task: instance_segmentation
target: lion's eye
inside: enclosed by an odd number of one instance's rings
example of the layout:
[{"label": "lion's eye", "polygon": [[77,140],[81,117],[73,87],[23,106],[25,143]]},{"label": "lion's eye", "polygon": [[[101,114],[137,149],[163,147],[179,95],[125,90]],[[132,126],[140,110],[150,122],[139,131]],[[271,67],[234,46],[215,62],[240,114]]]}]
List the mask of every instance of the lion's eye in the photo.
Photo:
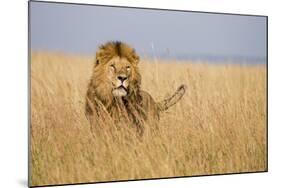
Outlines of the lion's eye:
[{"label": "lion's eye", "polygon": [[110,66],[111,69],[115,71],[115,67],[112,63]]},{"label": "lion's eye", "polygon": [[128,71],[130,71],[131,67],[129,66],[127,66],[126,69]]}]

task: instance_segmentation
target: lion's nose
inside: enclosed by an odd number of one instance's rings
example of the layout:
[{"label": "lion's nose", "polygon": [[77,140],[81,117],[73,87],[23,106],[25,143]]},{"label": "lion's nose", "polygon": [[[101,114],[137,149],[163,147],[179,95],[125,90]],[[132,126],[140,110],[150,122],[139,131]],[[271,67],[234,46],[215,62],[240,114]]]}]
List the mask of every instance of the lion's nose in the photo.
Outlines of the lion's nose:
[{"label": "lion's nose", "polygon": [[121,75],[117,77],[121,82],[125,81],[127,78],[127,76]]}]

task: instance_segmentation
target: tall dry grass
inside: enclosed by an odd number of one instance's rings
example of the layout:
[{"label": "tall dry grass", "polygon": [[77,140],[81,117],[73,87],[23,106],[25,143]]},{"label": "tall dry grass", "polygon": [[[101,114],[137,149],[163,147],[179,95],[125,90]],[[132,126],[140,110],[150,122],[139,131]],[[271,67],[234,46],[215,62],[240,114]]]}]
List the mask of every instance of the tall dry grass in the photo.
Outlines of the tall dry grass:
[{"label": "tall dry grass", "polygon": [[[31,181],[31,185],[62,184],[122,180],[213,174],[264,171],[267,167],[266,148],[266,69],[265,65],[248,66],[223,64],[219,65],[184,62],[159,61],[157,65],[145,60],[140,64],[142,79],[142,88],[150,93],[156,101],[164,99],[167,95],[172,93],[180,84],[184,83],[188,85],[188,92],[180,102],[161,115],[160,126],[158,134],[145,134],[142,139],[138,139],[127,129],[122,130],[113,136],[105,129],[100,137],[93,138],[90,130],[90,126],[84,114],[84,98],[88,80],[91,74],[92,64],[92,57],[83,57],[51,53],[45,53],[33,52],[31,58]],[[155,79],[156,71],[160,77]]]}]

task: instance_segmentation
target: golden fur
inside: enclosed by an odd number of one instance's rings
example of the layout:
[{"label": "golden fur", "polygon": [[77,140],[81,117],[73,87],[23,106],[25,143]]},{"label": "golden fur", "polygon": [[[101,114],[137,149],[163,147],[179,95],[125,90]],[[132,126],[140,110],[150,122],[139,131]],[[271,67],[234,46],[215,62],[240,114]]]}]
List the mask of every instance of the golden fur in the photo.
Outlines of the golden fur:
[{"label": "golden fur", "polygon": [[140,89],[141,83],[141,76],[138,68],[139,58],[134,49],[124,43],[118,41],[116,42],[109,42],[100,46],[96,54],[95,63],[93,70],[92,76],[89,83],[86,98],[86,116],[90,121],[92,126],[98,126],[110,118],[115,124],[124,121],[128,124],[129,123],[136,127],[139,132],[143,133],[143,125],[148,122],[151,124],[156,124],[159,119],[159,113],[162,111],[167,109],[174,104],[179,101],[184,94],[186,89],[185,85],[180,86],[174,95],[167,99],[158,103],[154,101],[150,94]]}]

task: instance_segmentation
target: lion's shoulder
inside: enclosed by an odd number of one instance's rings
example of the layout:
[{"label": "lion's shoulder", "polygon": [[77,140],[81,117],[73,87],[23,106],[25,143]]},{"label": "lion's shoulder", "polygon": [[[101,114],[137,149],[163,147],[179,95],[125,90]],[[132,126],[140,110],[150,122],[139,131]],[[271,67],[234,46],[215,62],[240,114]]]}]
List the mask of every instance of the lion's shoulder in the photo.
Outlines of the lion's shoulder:
[{"label": "lion's shoulder", "polygon": [[140,104],[144,111],[147,112],[148,115],[154,118],[156,117],[158,120],[159,115],[159,111],[158,104],[148,92],[141,90],[139,92],[139,96],[141,97],[141,101]]}]

